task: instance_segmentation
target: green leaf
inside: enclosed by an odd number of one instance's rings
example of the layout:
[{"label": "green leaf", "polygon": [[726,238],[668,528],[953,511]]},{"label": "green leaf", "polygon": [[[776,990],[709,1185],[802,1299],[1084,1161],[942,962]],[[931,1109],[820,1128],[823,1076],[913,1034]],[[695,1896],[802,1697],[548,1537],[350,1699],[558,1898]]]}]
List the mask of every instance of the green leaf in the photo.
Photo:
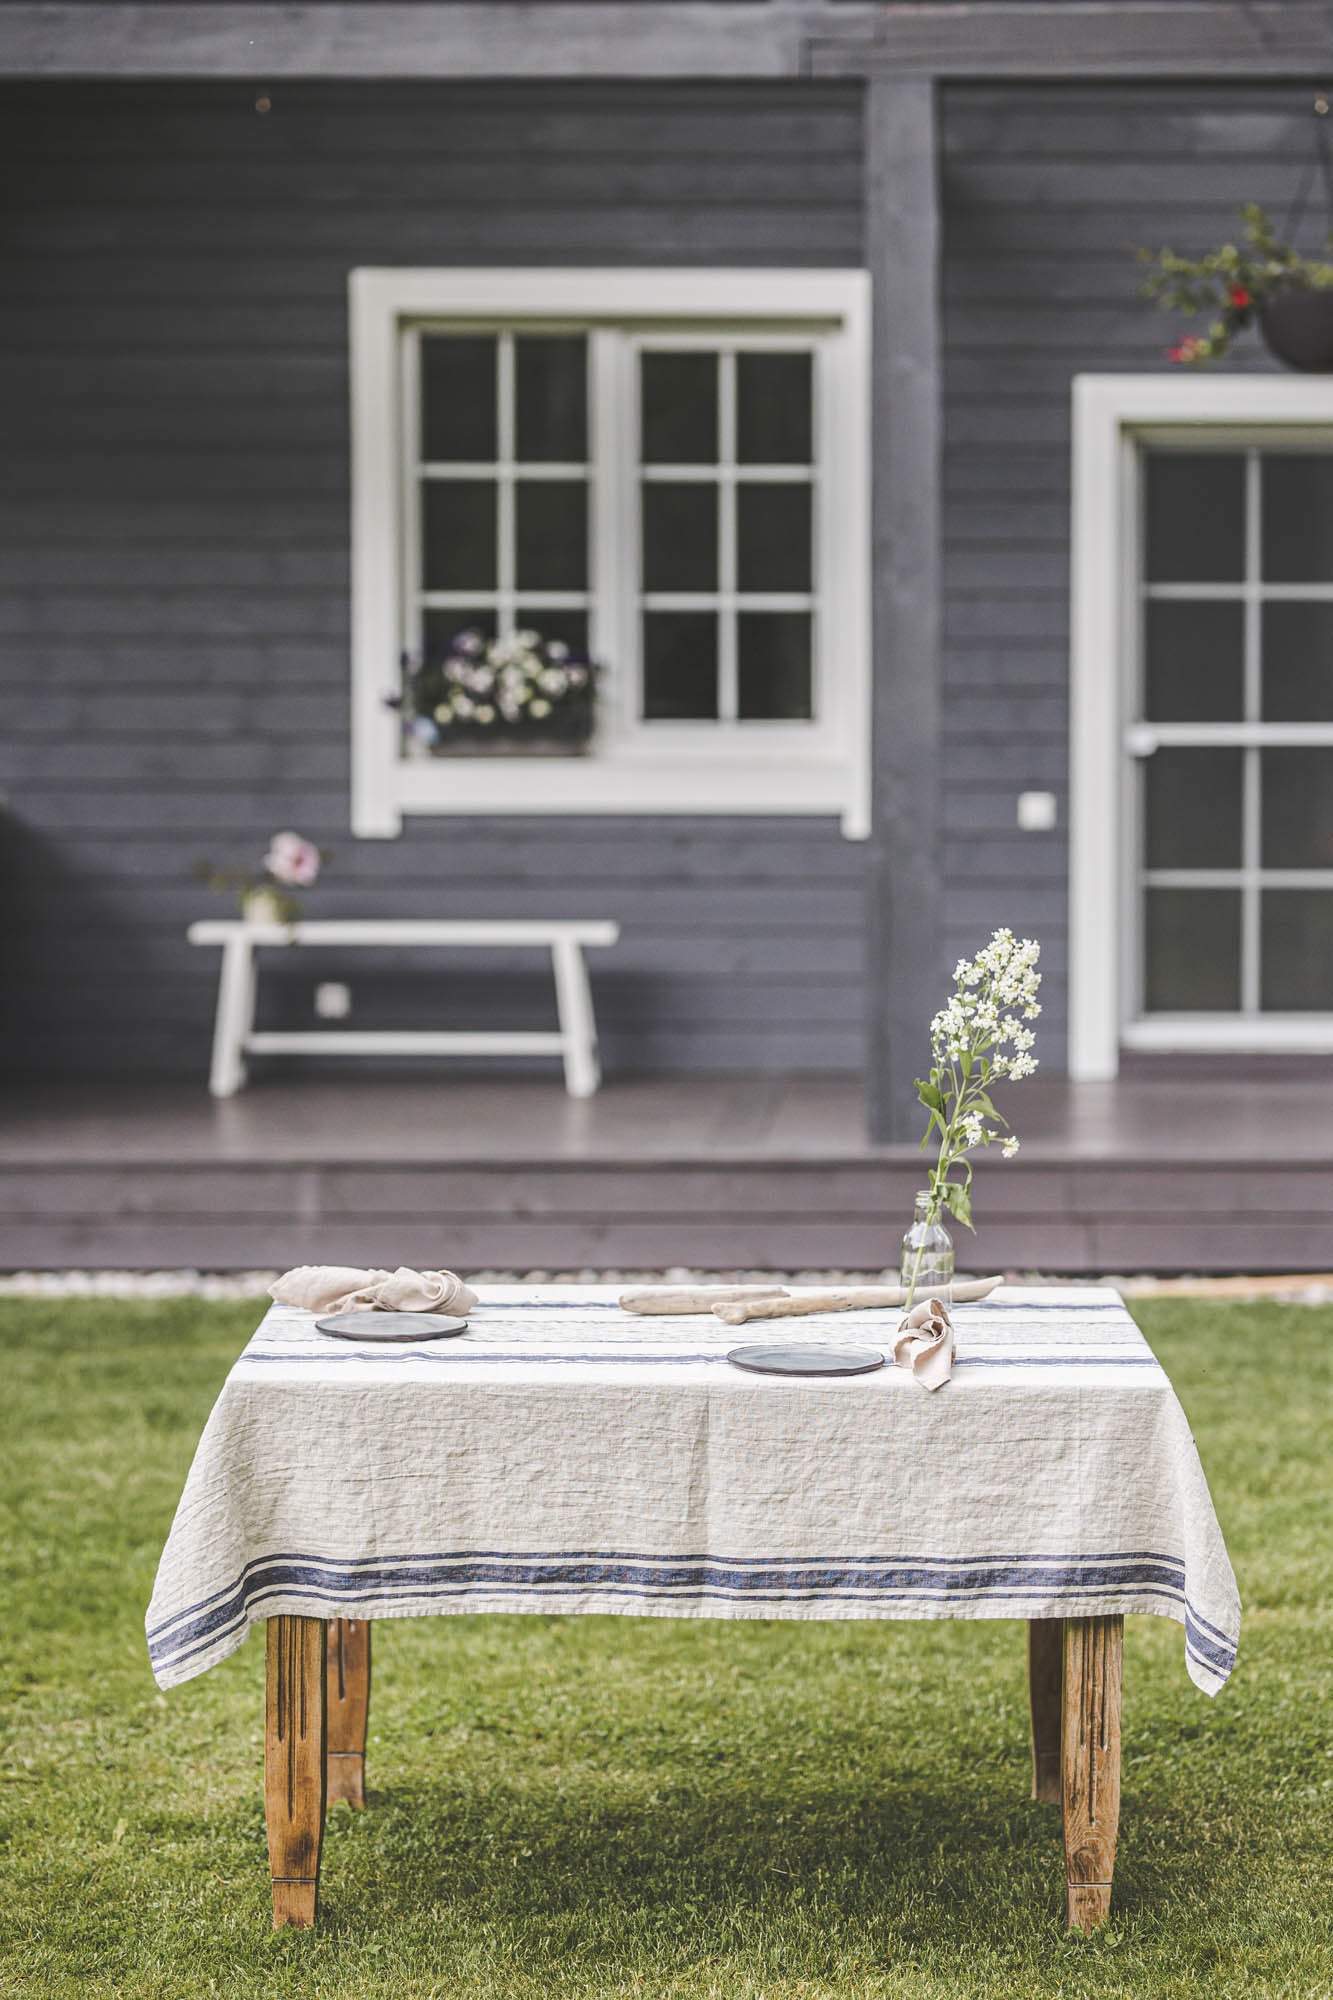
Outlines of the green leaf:
[{"label": "green leaf", "polygon": [[928,1108],[936,1112],[944,1110],[944,1097],[934,1081],[928,1082],[916,1078],[916,1088],[919,1099]]}]

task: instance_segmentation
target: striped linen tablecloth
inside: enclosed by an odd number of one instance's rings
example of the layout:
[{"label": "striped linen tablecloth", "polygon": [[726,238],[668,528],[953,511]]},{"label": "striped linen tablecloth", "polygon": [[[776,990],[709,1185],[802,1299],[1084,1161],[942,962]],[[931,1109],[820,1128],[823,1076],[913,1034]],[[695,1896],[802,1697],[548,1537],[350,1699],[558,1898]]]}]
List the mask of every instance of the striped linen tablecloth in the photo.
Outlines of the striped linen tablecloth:
[{"label": "striped linen tablecloth", "polygon": [[776,1378],[741,1372],[724,1358],[738,1343],[774,1338],[889,1347],[897,1313],[850,1313],[734,1329],[712,1318],[633,1318],[619,1311],[612,1287],[485,1289],[462,1337],[388,1348],[320,1335],[309,1312],[273,1306],[229,1374],[202,1436],[160,1565],[146,1626],[153,1671],[163,1688],[189,1679],[238,1649],[251,1625],[277,1614],[375,1619],[459,1612],[567,1612],[727,1618],[1053,1618],[1153,1612],[1182,1622],[1188,1671],[1199,1688],[1215,1693],[1232,1670],[1239,1631],[1239,1597],[1193,1439],[1170,1383],[1116,1293],[1103,1288],[1003,1289],[983,1303],[954,1308],[959,1353],[952,1382],[932,1395],[896,1366],[846,1379]]}]

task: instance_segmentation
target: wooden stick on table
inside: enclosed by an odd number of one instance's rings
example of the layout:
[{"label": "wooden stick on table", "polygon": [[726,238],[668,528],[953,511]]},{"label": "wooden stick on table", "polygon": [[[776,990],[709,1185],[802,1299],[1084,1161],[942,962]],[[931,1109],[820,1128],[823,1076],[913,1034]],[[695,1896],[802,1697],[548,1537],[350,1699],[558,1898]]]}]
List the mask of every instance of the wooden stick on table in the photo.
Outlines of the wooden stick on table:
[{"label": "wooden stick on table", "polygon": [[[895,1308],[904,1305],[906,1293],[901,1285],[890,1286],[838,1288],[783,1297],[743,1299],[715,1304],[712,1309],[717,1318],[730,1325],[741,1325],[753,1321],[857,1310]],[[953,1287],[954,1302],[969,1302],[984,1299],[1004,1281],[998,1277],[961,1281]],[[919,1297],[924,1300],[929,1294],[923,1289]]]},{"label": "wooden stick on table", "polygon": [[369,1620],[333,1619],[328,1621],[327,1660],[327,1701],[326,1804],[345,1801],[356,1810],[365,1805],[364,1771],[371,1675],[371,1630]]},{"label": "wooden stick on table", "polygon": [[314,1924],[326,1799],[326,1636],[324,1619],[282,1615],[267,1620],[265,1761],[264,1790],[275,1929],[285,1926],[308,1927]]},{"label": "wooden stick on table", "polygon": [[719,1304],[744,1300],[784,1298],[789,1295],[782,1286],[757,1284],[727,1287],[676,1287],[631,1290],[620,1294],[619,1307],[629,1313],[641,1315],[687,1315],[707,1313]]},{"label": "wooden stick on table", "polygon": [[1123,1616],[1064,1620],[1062,1726],[1062,1813],[1066,1868],[1067,1923],[1089,1933],[1109,1915],[1120,1806],[1120,1782]]}]

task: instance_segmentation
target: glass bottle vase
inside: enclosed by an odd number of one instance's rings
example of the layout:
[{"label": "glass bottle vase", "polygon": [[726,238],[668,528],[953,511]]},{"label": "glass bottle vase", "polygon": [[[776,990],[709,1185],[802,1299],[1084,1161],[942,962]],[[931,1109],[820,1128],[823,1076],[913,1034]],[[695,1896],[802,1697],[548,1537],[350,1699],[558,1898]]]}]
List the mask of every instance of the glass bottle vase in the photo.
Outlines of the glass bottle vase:
[{"label": "glass bottle vase", "polygon": [[932,1198],[928,1190],[915,1193],[914,1220],[902,1239],[900,1277],[907,1294],[906,1305],[908,1309],[925,1298],[934,1297],[951,1305],[954,1273],[954,1248],[952,1238],[937,1213],[932,1219]]}]

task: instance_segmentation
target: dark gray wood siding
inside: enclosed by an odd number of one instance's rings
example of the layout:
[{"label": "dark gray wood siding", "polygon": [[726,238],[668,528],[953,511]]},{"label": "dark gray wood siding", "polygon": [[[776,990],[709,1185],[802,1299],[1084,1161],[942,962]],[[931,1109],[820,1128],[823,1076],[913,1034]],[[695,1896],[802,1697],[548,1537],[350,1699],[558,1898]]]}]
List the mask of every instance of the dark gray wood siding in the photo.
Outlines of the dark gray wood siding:
[{"label": "dark gray wood siding", "polygon": [[[1235,234],[1239,206],[1256,199],[1283,217],[1310,155],[1310,92],[1302,87],[1107,85],[947,87],[943,94],[944,330],[945,378],[943,859],[947,940],[951,955],[968,949],[997,922],[1042,938],[1047,977],[1039,1056],[1059,1062],[1065,1035],[1070,384],[1078,372],[1162,371],[1179,323],[1137,298],[1136,246],[1163,244],[1198,253]],[[1026,789],[1054,790],[1059,797],[1060,827],[1050,835],[1023,834],[1016,825],[1016,796]],[[1256,336],[1237,346],[1228,368],[1269,368]]]},{"label": "dark gray wood siding", "polygon": [[[195,857],[246,863],[288,824],[336,850],[336,862],[307,906],[315,914],[593,915],[620,919],[624,942],[593,965],[608,1067],[648,1069],[855,1068],[863,1051],[863,850],[826,821],[413,820],[398,842],[353,842],[348,833],[346,272],[356,264],[553,263],[857,264],[861,255],[859,99],[855,85],[504,87],[284,84],[258,116],[255,85],[14,85],[0,92],[0,167],[7,193],[0,385],[4,467],[0,515],[0,732],[6,949],[4,1058],[11,1066],[204,1069],[217,959],[184,943],[191,917],[221,911],[192,878]],[[552,1007],[547,971],[530,956],[489,965],[468,954],[447,977],[417,953],[374,969],[357,959],[276,972],[266,991],[268,1021],[306,1022],[316,977],[350,976],[358,1023],[545,1024]]]}]

